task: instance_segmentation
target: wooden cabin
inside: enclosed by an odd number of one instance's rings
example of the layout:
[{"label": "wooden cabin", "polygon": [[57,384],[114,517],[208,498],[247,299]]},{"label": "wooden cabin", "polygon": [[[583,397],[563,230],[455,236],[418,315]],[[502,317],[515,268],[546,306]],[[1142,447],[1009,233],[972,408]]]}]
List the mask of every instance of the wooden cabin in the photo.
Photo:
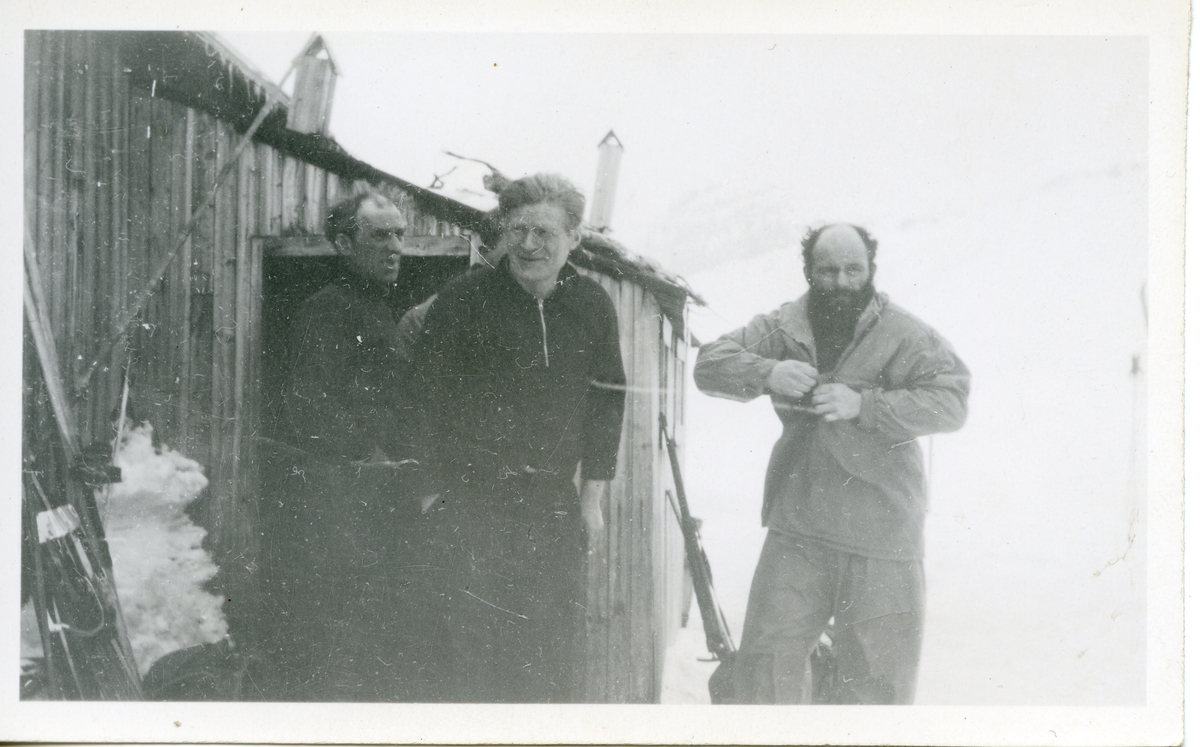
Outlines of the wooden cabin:
[{"label": "wooden cabin", "polygon": [[[163,443],[202,463],[210,482],[198,512],[231,598],[253,592],[258,514],[256,490],[256,438],[265,426],[272,357],[289,306],[322,286],[333,270],[328,246],[320,236],[328,205],[366,184],[390,195],[409,218],[410,234],[398,297],[412,306],[469,265],[494,233],[491,215],[390,175],[347,153],[322,133],[289,130],[289,99],[212,33],[28,31],[25,35],[25,233],[36,260],[70,414],[84,444],[109,444],[128,379],[130,415],[151,423]],[[658,434],[658,414],[664,411],[682,443],[687,289],[630,254],[607,236],[591,232],[571,259],[609,291],[618,310],[629,389],[617,477],[608,496],[609,563],[589,569],[587,698],[594,702],[656,702],[664,659],[684,612],[682,538],[666,493],[673,489],[665,447]],[[24,440],[26,461],[59,462],[45,378],[27,349],[24,394]],[[247,147],[234,157],[244,133],[265,106],[268,113]],[[226,166],[232,167],[209,210],[201,210]],[[197,214],[194,231],[179,239]]]}]

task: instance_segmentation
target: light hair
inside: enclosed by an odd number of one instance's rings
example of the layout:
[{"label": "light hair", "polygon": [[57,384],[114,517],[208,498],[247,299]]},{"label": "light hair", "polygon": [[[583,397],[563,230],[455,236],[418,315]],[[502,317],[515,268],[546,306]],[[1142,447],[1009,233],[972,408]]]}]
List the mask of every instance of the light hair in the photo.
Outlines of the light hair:
[{"label": "light hair", "polygon": [[582,222],[585,205],[584,195],[577,187],[564,177],[557,174],[542,173],[523,177],[508,184],[499,194],[499,216],[502,220],[513,211],[524,206],[545,203],[559,206],[565,212],[568,224],[565,228],[572,230],[578,228]]}]

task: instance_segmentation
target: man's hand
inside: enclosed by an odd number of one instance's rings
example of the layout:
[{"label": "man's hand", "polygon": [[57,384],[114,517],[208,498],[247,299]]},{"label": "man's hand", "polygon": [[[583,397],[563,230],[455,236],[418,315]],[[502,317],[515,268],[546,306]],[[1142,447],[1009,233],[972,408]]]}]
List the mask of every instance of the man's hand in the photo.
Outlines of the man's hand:
[{"label": "man's hand", "polygon": [[818,372],[815,367],[805,362],[794,360],[785,360],[777,363],[772,369],[766,382],[767,388],[770,392],[780,395],[800,399],[816,384]]},{"label": "man's hand", "polygon": [[601,500],[608,482],[601,480],[585,480],[582,485],[580,496],[582,517],[588,534],[588,555],[603,557],[606,544],[605,524],[601,507]]},{"label": "man's hand", "polygon": [[812,399],[813,405],[812,412],[828,422],[843,420],[853,420],[860,414],[862,397],[859,393],[840,383],[821,384],[814,389]]}]

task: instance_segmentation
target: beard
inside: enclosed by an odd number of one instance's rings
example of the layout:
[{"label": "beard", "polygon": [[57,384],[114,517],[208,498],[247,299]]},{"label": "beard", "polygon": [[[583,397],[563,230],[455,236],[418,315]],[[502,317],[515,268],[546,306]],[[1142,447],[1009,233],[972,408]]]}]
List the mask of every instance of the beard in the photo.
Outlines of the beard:
[{"label": "beard", "polygon": [[836,289],[828,292],[813,287],[809,294],[808,313],[814,336],[818,369],[822,373],[833,370],[842,354],[853,338],[860,316],[876,294],[872,281],[868,280],[862,288],[856,291]]},{"label": "beard", "polygon": [[838,289],[828,291],[813,287],[810,292],[808,311],[811,322],[815,328],[853,330],[866,307],[874,297],[876,292],[872,281],[868,280],[866,284],[858,291]]}]

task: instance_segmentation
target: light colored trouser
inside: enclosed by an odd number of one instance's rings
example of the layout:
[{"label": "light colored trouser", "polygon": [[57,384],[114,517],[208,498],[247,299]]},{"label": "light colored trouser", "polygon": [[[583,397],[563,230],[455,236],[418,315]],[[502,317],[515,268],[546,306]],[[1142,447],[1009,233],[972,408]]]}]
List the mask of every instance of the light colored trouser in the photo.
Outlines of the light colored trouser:
[{"label": "light colored trouser", "polygon": [[925,587],[922,561],[886,561],[835,550],[816,542],[772,531],[768,534],[752,584],[742,641],[735,667],[738,703],[813,703],[814,689],[810,657],[822,633],[830,629],[830,618],[834,620],[831,634],[837,671],[832,690],[822,693],[826,702],[874,704],[909,704],[913,703],[922,634]]}]

